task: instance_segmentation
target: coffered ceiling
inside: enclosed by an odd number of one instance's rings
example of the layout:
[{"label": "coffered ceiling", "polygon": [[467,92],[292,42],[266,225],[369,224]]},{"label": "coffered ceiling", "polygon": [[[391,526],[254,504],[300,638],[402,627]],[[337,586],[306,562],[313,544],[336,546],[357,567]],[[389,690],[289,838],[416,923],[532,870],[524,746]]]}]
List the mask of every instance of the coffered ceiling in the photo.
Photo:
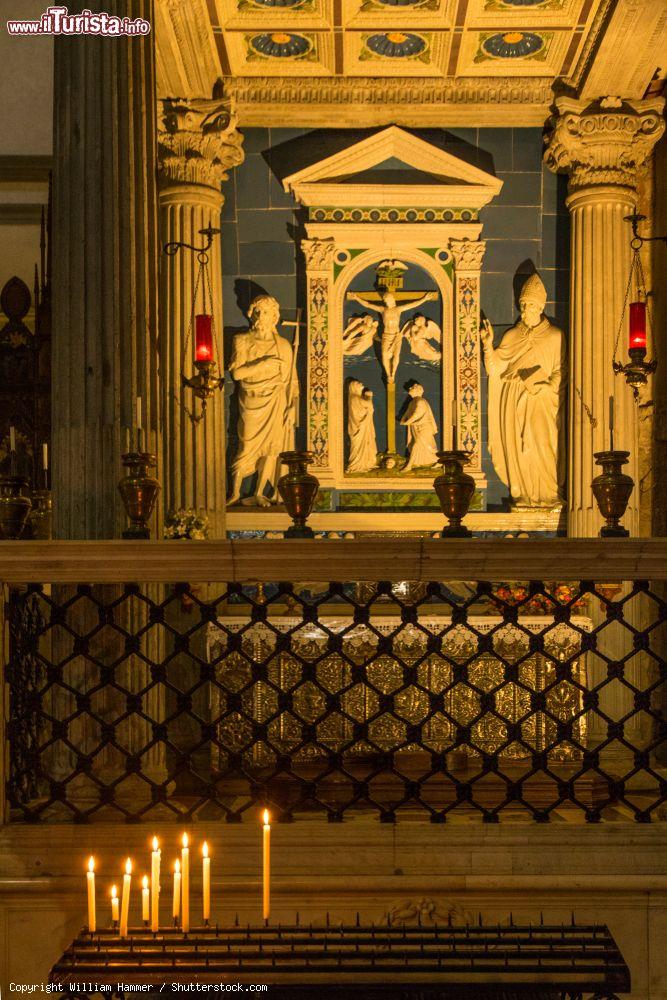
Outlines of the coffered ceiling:
[{"label": "coffered ceiling", "polygon": [[317,124],[379,124],[393,120],[405,124],[452,124],[458,122],[531,124],[543,120],[555,89],[568,88],[583,95],[591,77],[598,97],[611,92],[641,98],[654,77],[664,75],[667,0],[186,0],[157,0],[158,76],[162,93],[182,96],[209,95],[206,85],[223,78],[227,91],[236,97],[241,120],[248,124]]}]

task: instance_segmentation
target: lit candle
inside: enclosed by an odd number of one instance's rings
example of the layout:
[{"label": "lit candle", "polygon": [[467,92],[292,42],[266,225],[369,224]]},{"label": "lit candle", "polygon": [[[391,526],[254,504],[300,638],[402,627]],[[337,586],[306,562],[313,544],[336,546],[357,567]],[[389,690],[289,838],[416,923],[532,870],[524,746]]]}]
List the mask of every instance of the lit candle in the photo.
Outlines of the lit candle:
[{"label": "lit candle", "polygon": [[123,881],[123,888],[121,905],[120,926],[120,937],[126,937],[128,933],[128,925],[131,881],[132,863],[128,856],[126,863]]},{"label": "lit candle", "polygon": [[609,397],[609,418],[610,446],[610,450],[613,451],[614,449],[614,399],[613,395]]},{"label": "lit candle", "polygon": [[629,350],[646,350],[647,343],[646,326],[646,302],[637,301],[629,304]]},{"label": "lit candle", "polygon": [[181,888],[181,868],[180,861],[177,859],[174,866],[173,893],[173,903],[172,912],[175,925],[177,925],[180,910]]},{"label": "lit candle", "polygon": [[263,918],[267,922],[270,915],[270,836],[269,811],[265,809],[263,815]]},{"label": "lit candle", "polygon": [[204,842],[202,847],[203,861],[203,919],[205,924],[208,924],[210,919],[210,867],[211,861],[209,854],[207,842]]},{"label": "lit candle", "polygon": [[184,933],[188,933],[190,924],[189,917],[189,859],[188,836],[185,832],[182,839],[181,868],[182,920],[182,928]]},{"label": "lit candle", "polygon": [[457,433],[458,411],[457,401],[455,397],[452,401],[452,450],[457,450]]},{"label": "lit candle", "polygon": [[161,854],[157,837],[154,837],[152,843],[153,849],[151,859],[151,889],[152,893],[151,906],[151,930],[156,933],[159,928],[159,905],[160,883],[160,874]]},{"label": "lit candle", "polygon": [[195,316],[195,360],[207,362],[213,360],[212,316],[208,314],[200,314]]},{"label": "lit candle", "polygon": [[87,880],[88,923],[89,932],[94,933],[96,929],[96,914],[95,891],[94,857],[91,856],[88,863]]},{"label": "lit candle", "polygon": [[117,925],[119,921],[119,903],[116,884],[111,886],[111,915],[113,924]]},{"label": "lit candle", "polygon": [[149,881],[148,876],[144,875],[142,881],[142,919],[145,925],[148,924],[150,917],[150,898]]}]

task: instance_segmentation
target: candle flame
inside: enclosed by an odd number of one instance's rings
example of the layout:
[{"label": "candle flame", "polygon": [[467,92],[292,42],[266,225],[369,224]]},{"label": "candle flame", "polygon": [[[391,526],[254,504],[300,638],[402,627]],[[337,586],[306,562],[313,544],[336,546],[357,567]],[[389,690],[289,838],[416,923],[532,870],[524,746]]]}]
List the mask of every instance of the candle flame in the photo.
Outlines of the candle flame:
[{"label": "candle flame", "polygon": [[175,873],[180,873],[181,868],[180,861],[176,859],[174,867]]},{"label": "candle flame", "polygon": [[204,841],[202,848],[202,853],[204,858],[208,858],[209,854],[208,846],[206,841]]},{"label": "candle flame", "polygon": [[95,864],[94,857],[90,856],[88,864],[88,868],[89,872],[94,872]]},{"label": "candle flame", "polygon": [[187,833],[184,833],[182,838],[182,842],[183,848],[187,848],[189,843],[189,841]]},{"label": "candle flame", "polygon": [[132,871],[132,863],[130,858],[128,857],[126,861],[125,870],[126,875],[131,875]]},{"label": "candle flame", "polygon": [[263,822],[265,826],[269,826],[270,816],[268,809],[265,809],[263,813]]},{"label": "candle flame", "polygon": [[111,898],[116,900],[117,896],[117,886],[112,884],[111,889]]},{"label": "candle flame", "polygon": [[159,848],[159,844],[157,836],[154,836],[152,842],[153,852],[157,852]]},{"label": "candle flame", "polygon": [[148,876],[144,875],[142,879],[142,886],[144,890],[148,890]]}]

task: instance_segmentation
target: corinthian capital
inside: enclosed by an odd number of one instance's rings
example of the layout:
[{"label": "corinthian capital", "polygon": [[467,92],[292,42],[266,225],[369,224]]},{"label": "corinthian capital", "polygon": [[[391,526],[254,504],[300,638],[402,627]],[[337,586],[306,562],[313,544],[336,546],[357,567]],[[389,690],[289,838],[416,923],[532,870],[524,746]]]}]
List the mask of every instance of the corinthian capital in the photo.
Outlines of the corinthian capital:
[{"label": "corinthian capital", "polygon": [[589,102],[562,97],[556,100],[557,113],[550,119],[544,159],[547,166],[554,171],[567,171],[570,176],[570,191],[593,185],[621,185],[635,189],[638,175],[665,129],[663,98],[639,101],[609,97]]},{"label": "corinthian capital", "polygon": [[243,162],[244,156],[242,147],[243,135],[236,129],[236,120],[229,98],[224,97],[217,99],[165,99],[160,102],[160,123],[158,139],[159,179],[164,186],[174,183],[200,184],[219,190],[221,182],[228,177],[227,171]]},{"label": "corinthian capital", "polygon": [[335,248],[335,244],[333,239],[320,240],[321,239],[305,239],[301,241],[301,248],[306,261],[306,266],[308,270],[327,270],[330,268]]},{"label": "corinthian capital", "polygon": [[450,239],[449,244],[449,249],[454,260],[454,266],[456,271],[480,271],[486,247],[486,241],[477,241],[466,239],[462,240]]}]

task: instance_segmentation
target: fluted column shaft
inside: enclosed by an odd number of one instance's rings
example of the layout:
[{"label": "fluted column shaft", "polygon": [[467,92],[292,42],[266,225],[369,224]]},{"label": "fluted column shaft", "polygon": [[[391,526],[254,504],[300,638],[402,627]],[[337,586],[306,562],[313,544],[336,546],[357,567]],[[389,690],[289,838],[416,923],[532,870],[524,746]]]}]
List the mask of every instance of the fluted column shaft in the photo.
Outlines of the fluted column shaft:
[{"label": "fluted column shaft", "polygon": [[[595,452],[610,448],[609,399],[614,398],[614,447],[632,453],[628,470],[636,484],[624,522],[632,534],[639,533],[638,440],[637,410],[625,381],[614,374],[612,365],[630,270],[630,227],[624,220],[637,203],[637,177],[664,129],[662,100],[628,102],[614,97],[588,103],[562,97],[556,101],[557,113],[552,120],[544,159],[550,168],[569,172],[569,195],[566,203],[571,215],[571,276],[570,280],[568,534],[573,537],[596,536],[602,523],[591,490],[592,479],[600,471],[593,458]],[[627,333],[624,327],[619,337],[618,358],[627,359]]]},{"label": "fluted column shaft", "polygon": [[[54,101],[53,400],[53,445],[54,533],[59,538],[110,538],[118,535],[126,520],[116,485],[121,474],[120,455],[135,424],[136,397],[140,396],[150,447],[158,447],[157,336],[157,238],[155,66],[154,34],[131,38],[59,37],[55,43]],[[130,18],[143,17],[153,24],[153,0],[111,0],[102,5],[107,12]]]},{"label": "fluted column shaft", "polygon": [[[202,310],[201,286],[194,301],[199,265],[195,254],[183,248],[171,257],[162,253],[160,265],[160,309],[161,325],[160,368],[164,425],[163,446],[164,492],[165,511],[188,508],[204,511],[209,519],[209,537],[224,538],[226,477],[225,468],[226,435],[223,391],[218,391],[208,400],[204,420],[193,420],[201,414],[201,403],[190,389],[182,385],[182,377],[194,374],[193,309]],[[226,169],[243,161],[242,136],[237,131],[227,100],[161,101],[159,192],[160,235],[162,244],[179,241],[198,247],[205,244],[200,229],[220,226],[220,215],[224,200],[220,182],[227,178]],[[217,347],[222,354],[223,313],[220,235],[215,236],[208,252],[211,302]],[[223,357],[215,358],[222,372]]]}]

